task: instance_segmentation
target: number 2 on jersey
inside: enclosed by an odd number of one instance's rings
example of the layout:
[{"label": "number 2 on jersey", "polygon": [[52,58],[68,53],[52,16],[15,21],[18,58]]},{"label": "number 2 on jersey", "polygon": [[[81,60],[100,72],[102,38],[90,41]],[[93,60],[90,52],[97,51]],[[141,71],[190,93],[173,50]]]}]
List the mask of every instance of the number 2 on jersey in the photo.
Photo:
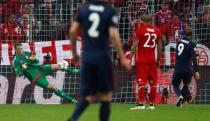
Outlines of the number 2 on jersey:
[{"label": "number 2 on jersey", "polygon": [[182,43],[181,42],[178,46],[178,55],[180,56],[182,53],[184,49],[184,44]]},{"label": "number 2 on jersey", "polygon": [[92,24],[88,31],[89,36],[95,38],[99,37],[99,31],[97,29],[99,25],[100,21],[100,17],[98,13],[92,13],[88,16],[90,17],[88,18],[90,22],[91,20]]},{"label": "number 2 on jersey", "polygon": [[[145,33],[145,35],[147,38],[147,40],[144,45],[145,48],[154,48],[156,43],[155,40],[157,39],[157,35],[154,33],[150,34],[152,33]],[[152,41],[152,43],[150,46],[149,42]]]}]

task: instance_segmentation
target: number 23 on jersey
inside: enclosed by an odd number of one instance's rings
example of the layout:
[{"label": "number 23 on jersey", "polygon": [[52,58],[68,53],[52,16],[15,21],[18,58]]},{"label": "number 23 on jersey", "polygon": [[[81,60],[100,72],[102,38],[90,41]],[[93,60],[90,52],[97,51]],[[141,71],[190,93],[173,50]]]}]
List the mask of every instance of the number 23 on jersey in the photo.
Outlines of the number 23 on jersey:
[{"label": "number 23 on jersey", "polygon": [[154,48],[156,44],[157,35],[154,33],[145,33],[144,36],[148,38],[147,39],[144,45],[145,48]]}]

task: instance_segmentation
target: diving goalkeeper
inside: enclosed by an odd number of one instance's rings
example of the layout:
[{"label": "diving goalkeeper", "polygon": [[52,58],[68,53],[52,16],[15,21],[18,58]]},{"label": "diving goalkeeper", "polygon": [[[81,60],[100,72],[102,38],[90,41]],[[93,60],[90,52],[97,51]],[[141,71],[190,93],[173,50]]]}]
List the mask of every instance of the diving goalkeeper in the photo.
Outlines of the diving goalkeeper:
[{"label": "diving goalkeeper", "polygon": [[42,88],[51,90],[58,96],[65,99],[74,102],[72,103],[76,103],[77,101],[76,99],[70,96],[65,95],[62,91],[55,87],[54,85],[50,84],[46,78],[46,76],[52,74],[53,71],[61,70],[64,71],[71,73],[76,73],[79,71],[76,69],[71,69],[64,66],[62,65],[65,64],[69,65],[68,64],[66,61],[63,61],[57,64],[53,64],[41,65],[37,64],[40,62],[35,58],[35,54],[31,53],[27,51],[23,51],[23,48],[21,43],[16,43],[15,46],[15,54],[13,62],[13,66],[15,67],[15,71],[18,76],[20,76],[24,75],[27,79],[31,81],[31,83],[36,85]]}]

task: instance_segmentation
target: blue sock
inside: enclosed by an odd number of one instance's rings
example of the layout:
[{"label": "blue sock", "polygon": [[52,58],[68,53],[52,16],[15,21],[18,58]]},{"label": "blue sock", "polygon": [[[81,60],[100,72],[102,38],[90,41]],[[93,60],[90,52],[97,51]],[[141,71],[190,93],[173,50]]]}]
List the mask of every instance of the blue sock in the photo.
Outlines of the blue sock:
[{"label": "blue sock", "polygon": [[80,116],[89,104],[88,101],[84,100],[86,99],[82,99],[80,100],[79,100],[77,104],[71,117],[68,121],[77,121]]},{"label": "blue sock", "polygon": [[187,98],[192,95],[190,93],[190,92],[187,85],[184,85],[181,91],[182,96],[186,99]]},{"label": "blue sock", "polygon": [[100,121],[109,121],[110,111],[110,102],[101,102],[100,113]]}]

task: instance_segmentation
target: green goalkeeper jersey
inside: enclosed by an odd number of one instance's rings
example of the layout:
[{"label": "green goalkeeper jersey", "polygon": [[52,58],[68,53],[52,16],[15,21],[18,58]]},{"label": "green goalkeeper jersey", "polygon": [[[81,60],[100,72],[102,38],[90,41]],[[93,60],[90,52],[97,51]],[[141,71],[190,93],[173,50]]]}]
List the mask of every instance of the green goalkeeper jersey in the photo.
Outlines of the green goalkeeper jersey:
[{"label": "green goalkeeper jersey", "polygon": [[[15,69],[15,71],[18,76],[22,76],[23,75],[31,81],[33,81],[37,76],[40,72],[40,66],[38,65],[39,61],[36,59],[31,59],[30,56],[31,58],[31,53],[27,51],[24,51],[22,56],[20,56],[16,54],[15,54],[13,62],[13,65]],[[25,69],[21,66],[24,64],[26,64],[26,69]]]}]

